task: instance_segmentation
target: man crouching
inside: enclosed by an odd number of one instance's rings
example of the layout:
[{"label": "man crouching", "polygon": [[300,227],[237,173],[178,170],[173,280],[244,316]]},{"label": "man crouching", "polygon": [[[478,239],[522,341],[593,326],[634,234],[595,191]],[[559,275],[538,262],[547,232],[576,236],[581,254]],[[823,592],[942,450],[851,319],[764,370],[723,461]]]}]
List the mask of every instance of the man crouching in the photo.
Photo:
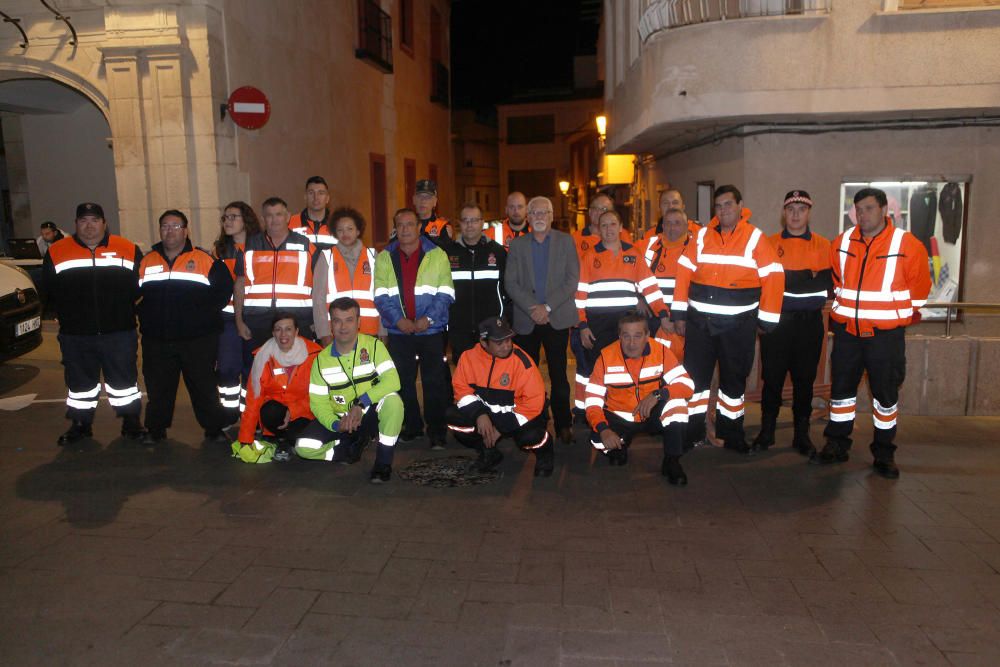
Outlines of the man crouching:
[{"label": "man crouching", "polygon": [[619,339],[603,349],[586,386],[585,402],[587,419],[592,428],[591,440],[594,447],[606,455],[611,465],[626,465],[627,451],[634,436],[639,433],[662,434],[664,455],[661,472],[672,485],[687,485],[687,477],[678,460],[682,453],[684,430],[687,419],[687,402],[693,393],[693,382],[669,349],[651,337],[645,316],[637,311],[622,316],[618,323]]},{"label": "man crouching", "polygon": [[302,458],[350,464],[358,461],[365,445],[377,434],[378,444],[375,463],[370,476],[371,483],[390,482],[394,448],[402,427],[404,407],[399,395],[400,379],[387,348],[375,337],[360,333],[360,305],[353,298],[343,297],[332,301],[329,310],[334,342],[318,354],[312,368],[309,391],[310,407],[316,420],[305,428],[296,442],[296,453]]},{"label": "man crouching", "polygon": [[481,472],[493,470],[504,458],[496,447],[498,440],[510,436],[521,450],[535,452],[534,476],[550,477],[553,471],[553,446],[547,427],[546,400],[543,379],[533,359],[512,341],[513,331],[502,319],[490,318],[479,324],[480,344],[466,351],[459,360],[453,379],[454,393],[457,403],[449,408],[447,416],[448,427],[460,443],[480,452],[476,467]]}]

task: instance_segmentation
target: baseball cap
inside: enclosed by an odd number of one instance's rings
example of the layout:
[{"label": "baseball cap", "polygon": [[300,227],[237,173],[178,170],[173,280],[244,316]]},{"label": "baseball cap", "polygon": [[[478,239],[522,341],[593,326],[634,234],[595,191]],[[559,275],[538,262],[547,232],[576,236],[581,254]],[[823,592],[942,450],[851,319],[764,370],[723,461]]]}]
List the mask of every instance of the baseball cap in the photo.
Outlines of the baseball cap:
[{"label": "baseball cap", "polygon": [[415,187],[415,194],[430,194],[436,196],[437,194],[437,185],[434,180],[426,179],[421,179],[416,182]]},{"label": "baseball cap", "polygon": [[514,332],[504,320],[499,318],[488,318],[479,323],[479,329],[480,339],[485,340],[501,341],[514,336]]},{"label": "baseball cap", "polygon": [[78,205],[76,209],[76,218],[78,219],[87,216],[95,216],[101,219],[105,218],[103,209],[99,204],[91,202],[86,202]]}]

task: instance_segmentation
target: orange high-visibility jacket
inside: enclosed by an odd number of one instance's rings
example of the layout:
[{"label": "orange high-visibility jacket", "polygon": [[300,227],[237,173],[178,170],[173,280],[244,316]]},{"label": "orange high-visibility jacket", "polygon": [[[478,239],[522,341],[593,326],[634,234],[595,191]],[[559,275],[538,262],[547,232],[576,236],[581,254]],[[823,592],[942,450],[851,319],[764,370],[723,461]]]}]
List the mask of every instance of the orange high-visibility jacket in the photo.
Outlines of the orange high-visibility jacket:
[{"label": "orange high-visibility jacket", "polygon": [[731,232],[721,233],[718,219],[714,218],[692,238],[680,259],[671,313],[674,320],[686,320],[689,309],[713,317],[732,317],[756,311],[760,326],[766,330],[773,329],[779,322],[784,286],[784,273],[775,251],[759,229],[749,223],[751,211],[743,207],[741,217]]},{"label": "orange high-visibility jacket", "polygon": [[304,338],[308,352],[306,359],[289,373],[275,362],[274,358],[269,359],[261,374],[259,394],[254,391],[252,379],[247,381],[245,404],[245,410],[241,416],[239,442],[250,443],[254,441],[254,435],[259,423],[260,408],[269,400],[275,400],[289,408],[289,421],[301,418],[313,419],[309,399],[310,376],[313,362],[323,347]]},{"label": "orange high-visibility jacket", "polygon": [[333,222],[329,219],[330,211],[326,210],[324,214],[324,220],[318,222],[311,220],[308,216],[308,209],[303,209],[301,213],[294,214],[290,217],[288,226],[291,231],[305,236],[312,243],[320,248],[325,249],[337,244],[337,240],[329,226]]},{"label": "orange high-visibility jacket", "polygon": [[457,408],[472,421],[487,412],[500,432],[510,432],[525,424],[541,414],[545,404],[545,387],[541,374],[531,357],[515,344],[512,353],[506,358],[493,357],[482,346],[478,344],[461,355],[452,382]]},{"label": "orange high-visibility jacket", "polygon": [[650,271],[639,248],[623,242],[617,255],[604,247],[603,243],[598,243],[591,251],[585,254],[580,267],[580,276],[576,297],[576,304],[580,321],[579,328],[586,328],[588,317],[618,314],[633,309],[639,304],[640,293],[657,316],[666,317],[668,312],[663,303],[656,279]]},{"label": "orange high-visibility jacket", "polygon": [[421,233],[433,239],[443,236],[451,237],[449,224],[449,220],[435,213],[433,218],[426,221],[419,221],[421,228]]},{"label": "orange high-visibility jacket", "polygon": [[784,269],[785,277],[782,311],[790,312],[822,309],[828,297],[831,286],[830,243],[827,239],[807,229],[801,236],[795,236],[783,231],[769,238]]},{"label": "orange high-visibility jacket", "polygon": [[516,231],[511,228],[509,222],[509,217],[503,219],[484,223],[484,230],[489,238],[494,241],[503,246],[505,250],[509,250],[509,243],[515,238],[525,235],[530,232],[530,226],[526,221],[521,231]]},{"label": "orange high-visibility jacket", "polygon": [[673,242],[666,242],[658,235],[652,237],[647,240],[644,258],[652,273],[656,279],[665,305],[668,310],[673,301],[679,260],[689,242],[690,233]]},{"label": "orange high-visibility jacket", "polygon": [[326,302],[328,307],[336,298],[349,297],[360,303],[360,315],[361,333],[376,336],[379,328],[379,315],[374,302],[374,271],[376,254],[374,250],[363,245],[352,273],[338,247],[323,251],[327,266],[327,289]]},{"label": "orange high-visibility jacket", "polygon": [[314,256],[316,249],[305,237],[292,231],[277,249],[272,244],[267,234],[262,232],[248,239],[244,253],[244,268],[245,284],[244,310],[252,312],[256,309],[312,308],[312,296]]},{"label": "orange high-visibility jacket", "polygon": [[926,248],[914,235],[894,226],[887,217],[885,228],[873,238],[865,239],[857,226],[843,232],[831,245],[831,261],[833,268],[834,302],[831,313],[832,319],[845,324],[850,334],[865,337],[872,336],[875,328],[886,330],[909,325],[913,319],[914,310],[923,306],[929,294],[931,282]]},{"label": "orange high-visibility jacket", "polygon": [[[583,255],[594,248],[601,240],[599,233],[591,233],[589,225],[586,225],[583,230],[572,232],[572,237],[576,246],[578,256],[582,262]],[[629,231],[622,227],[619,237],[622,243],[627,243],[632,244],[633,240]]]},{"label": "orange high-visibility jacket", "polygon": [[586,417],[593,430],[598,433],[607,428],[605,409],[627,421],[642,422],[636,411],[639,402],[653,392],[659,392],[660,399],[667,399],[660,419],[662,424],[687,421],[687,401],[693,394],[694,385],[683,366],[679,364],[671,351],[650,337],[640,358],[625,359],[620,343],[616,342],[609,345],[602,350],[586,387]]}]

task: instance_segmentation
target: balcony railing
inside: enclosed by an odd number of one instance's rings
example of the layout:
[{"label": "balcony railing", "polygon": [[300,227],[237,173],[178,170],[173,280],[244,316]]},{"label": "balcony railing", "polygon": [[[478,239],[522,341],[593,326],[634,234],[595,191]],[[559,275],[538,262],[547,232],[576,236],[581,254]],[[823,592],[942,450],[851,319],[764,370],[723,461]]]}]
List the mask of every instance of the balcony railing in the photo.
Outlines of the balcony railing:
[{"label": "balcony railing", "polygon": [[449,70],[443,63],[435,61],[431,61],[431,88],[430,101],[447,107],[449,103]]},{"label": "balcony railing", "polygon": [[359,45],[355,52],[357,58],[369,61],[387,73],[392,73],[393,69],[392,50],[392,38],[391,17],[379,7],[378,3],[373,0],[359,0]]},{"label": "balcony railing", "polygon": [[827,14],[831,11],[832,0],[650,0],[639,22],[638,29],[643,43],[653,35],[669,29],[707,22],[774,16]]}]

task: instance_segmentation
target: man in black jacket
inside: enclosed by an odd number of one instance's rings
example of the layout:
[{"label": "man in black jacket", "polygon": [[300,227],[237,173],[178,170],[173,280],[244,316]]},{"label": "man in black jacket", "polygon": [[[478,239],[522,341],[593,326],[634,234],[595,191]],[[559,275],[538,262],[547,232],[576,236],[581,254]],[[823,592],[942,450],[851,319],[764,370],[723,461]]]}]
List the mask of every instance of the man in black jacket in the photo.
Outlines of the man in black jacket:
[{"label": "man in black jacket", "polygon": [[159,445],[166,437],[166,429],[171,425],[179,379],[183,375],[195,415],[208,440],[218,443],[227,441],[221,429],[228,421],[217,396],[215,370],[219,335],[222,329],[221,309],[227,304],[233,289],[233,280],[225,264],[202,249],[193,247],[188,237],[188,219],[180,210],[167,210],[159,218],[160,241],[141,261],[139,275],[141,301],[138,310],[143,350],[143,373],[148,394],[146,413],[147,433],[143,441],[146,445]]},{"label": "man in black jacket", "polygon": [[102,372],[107,396],[117,415],[123,419],[122,436],[138,440],[144,433],[140,419],[141,397],[137,383],[137,341],[135,310],[138,288],[138,268],[143,255],[135,244],[123,237],[109,234],[102,207],[95,203],[82,203],[76,209],[75,234],[53,243],[43,261],[43,281],[50,305],[54,307],[60,327],[59,339],[65,380],[68,390],[66,415],[73,425],[58,438],[58,445],[67,445],[92,436],[92,424],[101,388]]},{"label": "man in black jacket", "polygon": [[450,307],[448,335],[452,350],[452,360],[457,364],[461,354],[479,343],[479,323],[486,319],[503,317],[507,310],[507,298],[503,288],[506,254],[503,246],[487,237],[483,232],[483,218],[481,210],[475,203],[464,204],[460,212],[460,233],[457,239],[442,241],[441,248],[448,254],[455,291],[455,301]]}]

